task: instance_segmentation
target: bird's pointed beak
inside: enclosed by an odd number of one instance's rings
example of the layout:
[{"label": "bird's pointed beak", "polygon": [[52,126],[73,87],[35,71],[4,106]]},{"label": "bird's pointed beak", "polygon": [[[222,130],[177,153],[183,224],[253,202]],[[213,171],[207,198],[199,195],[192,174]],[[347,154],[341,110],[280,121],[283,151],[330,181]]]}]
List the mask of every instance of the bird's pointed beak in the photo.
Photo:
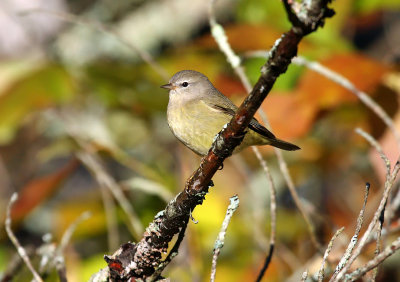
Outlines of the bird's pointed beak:
[{"label": "bird's pointed beak", "polygon": [[169,83],[161,86],[159,87],[172,90],[176,89],[175,88],[175,86],[173,84]]}]

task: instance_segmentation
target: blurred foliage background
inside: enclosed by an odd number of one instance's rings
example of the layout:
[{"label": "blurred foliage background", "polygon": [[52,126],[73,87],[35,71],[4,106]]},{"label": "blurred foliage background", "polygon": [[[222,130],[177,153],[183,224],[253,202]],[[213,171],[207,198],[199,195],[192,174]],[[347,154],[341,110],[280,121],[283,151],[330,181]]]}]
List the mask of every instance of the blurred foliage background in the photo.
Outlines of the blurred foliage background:
[{"label": "blurred foliage background", "polygon": [[[67,276],[70,281],[86,281],[94,273],[106,266],[102,255],[112,253],[122,243],[139,239],[138,234],[184,185],[185,181],[199,163],[199,157],[181,145],[171,133],[166,122],[167,92],[158,86],[166,83],[169,76],[182,69],[195,69],[207,75],[217,88],[239,104],[245,96],[245,91],[211,36],[208,23],[208,1],[160,0],[83,0],[21,1],[3,0],[0,5],[0,273],[5,272],[16,251],[6,236],[4,225],[6,207],[12,193],[19,192],[19,199],[12,209],[13,229],[23,245],[37,248],[44,244],[42,235],[51,234],[50,244],[58,245],[65,230],[85,211],[91,211],[91,217],[79,224],[65,251]],[[365,183],[370,181],[372,189],[365,217],[370,219],[380,199],[385,172],[378,155],[354,130],[357,126],[370,133],[380,142],[391,161],[395,161],[399,153],[394,138],[381,121],[352,94],[324,77],[303,67],[291,65],[286,74],[281,76],[261,108],[267,112],[273,132],[279,137],[299,145],[303,150],[284,153],[297,188],[307,208],[312,212],[319,239],[326,244],[337,229],[344,225],[347,240],[352,236],[362,202]],[[269,213],[269,196],[266,178],[251,149],[227,160],[224,167],[214,178],[215,186],[193,214],[198,224],[190,223],[178,256],[164,273],[174,281],[208,281],[214,243],[231,196],[238,193],[241,203],[229,227],[225,245],[218,262],[217,281],[253,281],[263,262],[268,245]],[[322,64],[343,75],[368,94],[386,110],[400,130],[399,94],[400,90],[400,2],[396,0],[343,0],[332,3],[336,14],[324,27],[305,39],[300,46],[299,54]],[[319,268],[320,260],[312,260],[315,253],[307,228],[288,191],[271,148],[263,147],[261,151],[270,164],[278,192],[277,248],[267,275],[268,281],[298,280],[306,268],[313,272]],[[220,0],[217,4],[217,20],[223,24],[233,49],[241,55],[249,51],[269,49],[289,24],[281,2],[277,0]],[[107,189],[101,188],[95,172],[81,157],[86,155],[95,158],[122,189],[135,214],[128,215]],[[379,281],[400,280],[398,253],[385,263],[378,276]],[[265,58],[247,58],[243,63],[247,74],[254,84]],[[142,59],[139,52],[148,52],[167,74],[163,76]],[[30,281],[31,275],[22,267],[14,281]],[[333,248],[332,257],[338,259],[344,250]],[[54,270],[47,274],[47,282],[57,279]],[[375,247],[371,245],[365,252],[372,255]],[[139,224],[136,230],[131,225],[132,220]]]}]

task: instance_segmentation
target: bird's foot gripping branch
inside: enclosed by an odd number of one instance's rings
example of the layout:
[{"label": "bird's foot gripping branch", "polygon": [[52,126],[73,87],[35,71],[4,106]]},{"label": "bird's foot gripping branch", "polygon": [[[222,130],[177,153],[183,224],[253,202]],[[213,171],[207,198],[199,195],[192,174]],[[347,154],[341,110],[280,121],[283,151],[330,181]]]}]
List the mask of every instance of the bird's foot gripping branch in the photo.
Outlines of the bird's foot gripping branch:
[{"label": "bird's foot gripping branch", "polygon": [[[179,233],[182,240],[189,217],[196,206],[202,203],[211,183],[211,179],[223,162],[225,158],[232,154],[233,150],[238,146],[245,131],[257,110],[270,91],[278,76],[285,72],[292,59],[297,53],[297,46],[304,36],[314,31],[319,27],[323,26],[325,18],[333,16],[334,12],[327,7],[329,0],[303,1],[299,9],[292,9],[293,2],[285,0],[283,2],[292,25],[291,29],[280,38],[272,49],[268,60],[263,67],[260,78],[249,95],[238,109],[228,125],[220,134],[207,155],[203,157],[200,167],[196,170],[186,184],[184,191],[180,192],[167,206],[165,210],[159,213],[148,227],[141,240],[135,244],[125,244],[111,256],[105,257],[108,264],[108,279],[115,281],[125,281],[133,279],[137,281],[152,280],[159,278],[162,270],[170,260],[172,256],[168,256],[164,261],[161,256],[166,253],[169,243],[175,235]],[[179,245],[179,239],[174,248],[174,255]]]}]

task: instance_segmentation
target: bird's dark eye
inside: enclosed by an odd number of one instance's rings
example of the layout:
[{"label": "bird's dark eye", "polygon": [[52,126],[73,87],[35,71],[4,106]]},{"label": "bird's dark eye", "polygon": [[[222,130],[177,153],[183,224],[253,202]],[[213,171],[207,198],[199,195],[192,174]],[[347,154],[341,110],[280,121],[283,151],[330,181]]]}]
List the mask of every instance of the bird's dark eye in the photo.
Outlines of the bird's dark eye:
[{"label": "bird's dark eye", "polygon": [[180,85],[184,86],[182,87],[186,87],[190,84],[188,82],[184,82]]}]

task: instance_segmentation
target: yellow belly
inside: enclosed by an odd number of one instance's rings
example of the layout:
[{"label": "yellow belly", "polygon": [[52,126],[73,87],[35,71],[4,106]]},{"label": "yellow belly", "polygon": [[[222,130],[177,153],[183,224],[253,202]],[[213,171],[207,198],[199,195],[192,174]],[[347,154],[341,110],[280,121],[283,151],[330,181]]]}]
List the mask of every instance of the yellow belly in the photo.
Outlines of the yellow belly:
[{"label": "yellow belly", "polygon": [[[172,131],[177,138],[196,153],[200,155],[206,155],[212,144],[215,137],[227,123],[231,120],[231,116],[220,112],[211,108],[199,100],[199,102],[187,103],[182,107],[178,107],[168,108],[168,123]],[[250,130],[246,135],[241,145],[235,149],[234,154],[248,146],[255,145],[268,144],[268,141],[254,131]]]}]

